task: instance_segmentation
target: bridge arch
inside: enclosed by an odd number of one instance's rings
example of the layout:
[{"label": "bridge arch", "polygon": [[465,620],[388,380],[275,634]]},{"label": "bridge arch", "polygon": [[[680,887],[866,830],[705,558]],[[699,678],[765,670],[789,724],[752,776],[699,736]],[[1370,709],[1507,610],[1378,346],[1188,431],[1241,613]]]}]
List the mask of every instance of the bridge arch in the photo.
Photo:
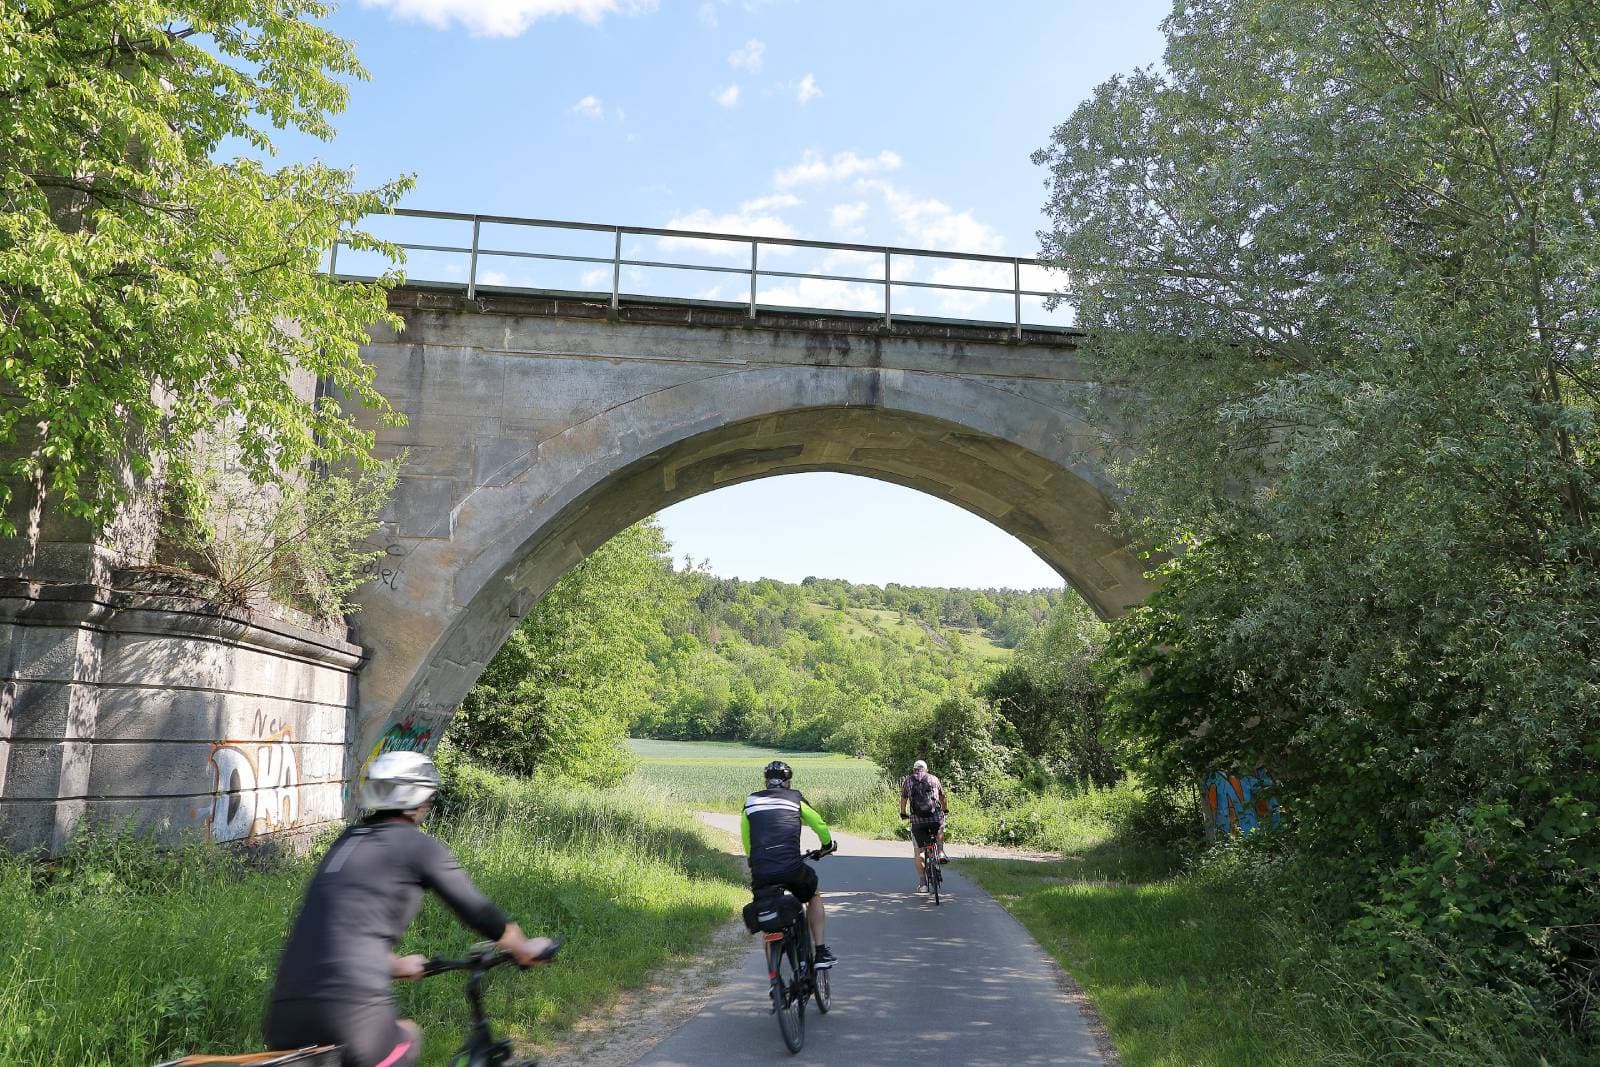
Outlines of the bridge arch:
[{"label": "bridge arch", "polygon": [[1110,532],[1116,490],[1104,467],[1097,385],[1066,335],[1036,336],[1030,343],[899,325],[892,335],[835,322],[694,323],[677,316],[624,323],[517,304],[485,309],[410,308],[402,335],[375,338],[367,354],[379,369],[379,385],[411,419],[407,428],[380,432],[382,451],[408,450],[410,459],[389,524],[386,563],[359,595],[358,638],[368,650],[352,732],[352,759],[359,762],[388,746],[429,746],[518,620],[563,573],[621,529],[673,503],[728,485],[788,473],[826,471],[867,476],[918,489],[983,517],[1023,541],[1065,578],[1104,618],[1118,615],[1150,590],[1141,564]]}]

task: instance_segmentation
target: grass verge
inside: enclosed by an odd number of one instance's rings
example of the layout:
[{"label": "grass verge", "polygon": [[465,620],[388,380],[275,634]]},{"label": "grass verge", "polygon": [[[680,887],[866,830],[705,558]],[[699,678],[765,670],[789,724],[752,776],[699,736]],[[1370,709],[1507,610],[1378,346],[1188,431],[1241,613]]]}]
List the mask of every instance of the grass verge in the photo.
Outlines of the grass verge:
[{"label": "grass verge", "polygon": [[[50,868],[0,856],[0,1063],[81,1067],[141,1067],[185,1051],[236,1052],[258,1047],[261,1013],[283,939],[317,855],[253,862],[232,852],[199,845],[160,851],[126,837],[85,838],[65,861]],[[458,773],[458,794],[431,828],[452,847],[482,888],[532,933],[559,933],[568,940],[559,963],[527,973],[497,972],[488,985],[487,1006],[496,1023],[523,1041],[537,1043],[641,979],[655,965],[697,951],[746,898],[737,863],[707,842],[688,813],[637,789],[597,791],[560,782],[516,782],[467,767]],[[422,1023],[427,1038],[423,1064],[444,1064],[462,1033],[466,1010],[459,976],[444,976],[399,988],[400,1008]],[[459,952],[474,938],[431,900],[399,950],[444,954]]]},{"label": "grass verge", "polygon": [[1183,875],[1142,882],[1106,880],[1119,869],[1098,865],[1092,855],[1052,863],[981,860],[962,861],[961,869],[1005,905],[1078,982],[1099,1012],[1126,1067],[1184,1067],[1224,1063],[1234,1067],[1288,1062],[1273,1019],[1278,994],[1268,938],[1247,892],[1220,879]]}]

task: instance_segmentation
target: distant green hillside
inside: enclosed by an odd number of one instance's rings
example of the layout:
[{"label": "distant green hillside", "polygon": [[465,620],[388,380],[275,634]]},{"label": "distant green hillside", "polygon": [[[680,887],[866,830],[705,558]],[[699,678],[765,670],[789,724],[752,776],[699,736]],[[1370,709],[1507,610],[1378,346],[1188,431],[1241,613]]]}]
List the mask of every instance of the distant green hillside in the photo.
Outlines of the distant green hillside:
[{"label": "distant green hillside", "polygon": [[519,776],[541,770],[607,786],[627,776],[636,758],[621,749],[626,736],[684,741],[740,741],[792,751],[858,754],[872,751],[885,732],[927,717],[943,702],[977,693],[1012,657],[1011,648],[1034,635],[1059,606],[1078,602],[1063,590],[979,590],[867,585],[813,577],[797,583],[720,579],[696,567],[675,567],[660,523],[649,519],[621,532],[574,567],[524,617],[469,693],[448,734],[453,745],[492,768]]},{"label": "distant green hillside", "polygon": [[633,725],[635,736],[681,740],[736,739],[797,749],[853,753],[864,750],[873,728],[889,715],[925,708],[952,695],[970,692],[1010,655],[1010,648],[1038,626],[1064,594],[1059,590],[977,590],[861,585],[837,580],[809,578],[799,584],[763,580],[750,582],[691,573],[680,577],[694,584],[684,617],[669,621],[667,639],[650,653],[657,678],[650,709]]}]

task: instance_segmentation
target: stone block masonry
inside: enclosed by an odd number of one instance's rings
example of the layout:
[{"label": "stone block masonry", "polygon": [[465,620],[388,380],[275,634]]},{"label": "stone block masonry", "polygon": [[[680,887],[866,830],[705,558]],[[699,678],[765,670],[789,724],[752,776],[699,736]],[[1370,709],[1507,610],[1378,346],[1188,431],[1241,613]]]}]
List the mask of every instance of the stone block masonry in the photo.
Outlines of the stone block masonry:
[{"label": "stone block masonry", "polygon": [[754,478],[810,471],[833,471],[873,477],[925,491],[980,515],[1023,540],[1109,619],[1143,598],[1151,587],[1145,564],[1113,530],[1118,494],[1110,472],[1115,442],[1125,437],[1118,397],[1070,331],[901,318],[888,325],[879,316],[741,308],[693,302],[630,300],[615,310],[604,300],[548,294],[406,286],[390,294],[404,329],[376,328],[363,352],[380,390],[409,420],[390,428],[355,408],[349,413],[375,431],[380,457],[406,456],[397,494],[370,546],[384,553],[369,582],[357,592],[356,636],[369,657],[354,712],[352,774],[387,747],[431,750],[482,670],[522,616],[565,571],[625,526],[682,499]]},{"label": "stone block masonry", "polygon": [[220,842],[298,839],[344,817],[346,796],[347,712],[352,702],[362,650],[346,640],[259,612],[223,608],[184,594],[168,582],[122,573],[113,585],[46,583],[13,578],[0,581],[0,840],[12,849],[61,852],[81,821],[118,824],[171,841],[189,835]]}]

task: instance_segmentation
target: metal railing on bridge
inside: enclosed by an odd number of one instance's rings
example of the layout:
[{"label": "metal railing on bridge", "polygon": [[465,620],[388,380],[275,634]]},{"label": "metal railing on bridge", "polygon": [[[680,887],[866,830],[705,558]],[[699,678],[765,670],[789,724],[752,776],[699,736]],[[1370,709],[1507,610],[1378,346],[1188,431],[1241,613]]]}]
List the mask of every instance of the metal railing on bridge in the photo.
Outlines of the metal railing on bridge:
[{"label": "metal railing on bridge", "polygon": [[[363,221],[367,229],[405,251],[407,282],[460,286],[470,300],[481,290],[557,292],[608,298],[614,311],[630,300],[684,300],[745,308],[751,319],[762,309],[871,314],[891,327],[897,317],[1009,326],[1019,338],[1025,327],[1069,326],[1070,316],[1046,304],[1064,292],[1048,283],[1059,274],[1037,259],[985,254],[655,227],[622,226],[493,215],[398,209]],[[353,279],[375,277],[394,264],[340,242],[330,251],[328,272]],[[721,282],[708,289],[659,282],[661,275],[739,278],[738,298],[732,301]],[[567,271],[559,286],[512,267],[559,265]],[[811,270],[786,260],[806,250],[822,253]],[[655,256],[643,255],[626,245],[654,241]],[[541,243],[528,248],[526,236],[536,235]],[[1024,318],[1025,303],[1040,314]],[[456,227],[430,241],[430,232]]]}]

